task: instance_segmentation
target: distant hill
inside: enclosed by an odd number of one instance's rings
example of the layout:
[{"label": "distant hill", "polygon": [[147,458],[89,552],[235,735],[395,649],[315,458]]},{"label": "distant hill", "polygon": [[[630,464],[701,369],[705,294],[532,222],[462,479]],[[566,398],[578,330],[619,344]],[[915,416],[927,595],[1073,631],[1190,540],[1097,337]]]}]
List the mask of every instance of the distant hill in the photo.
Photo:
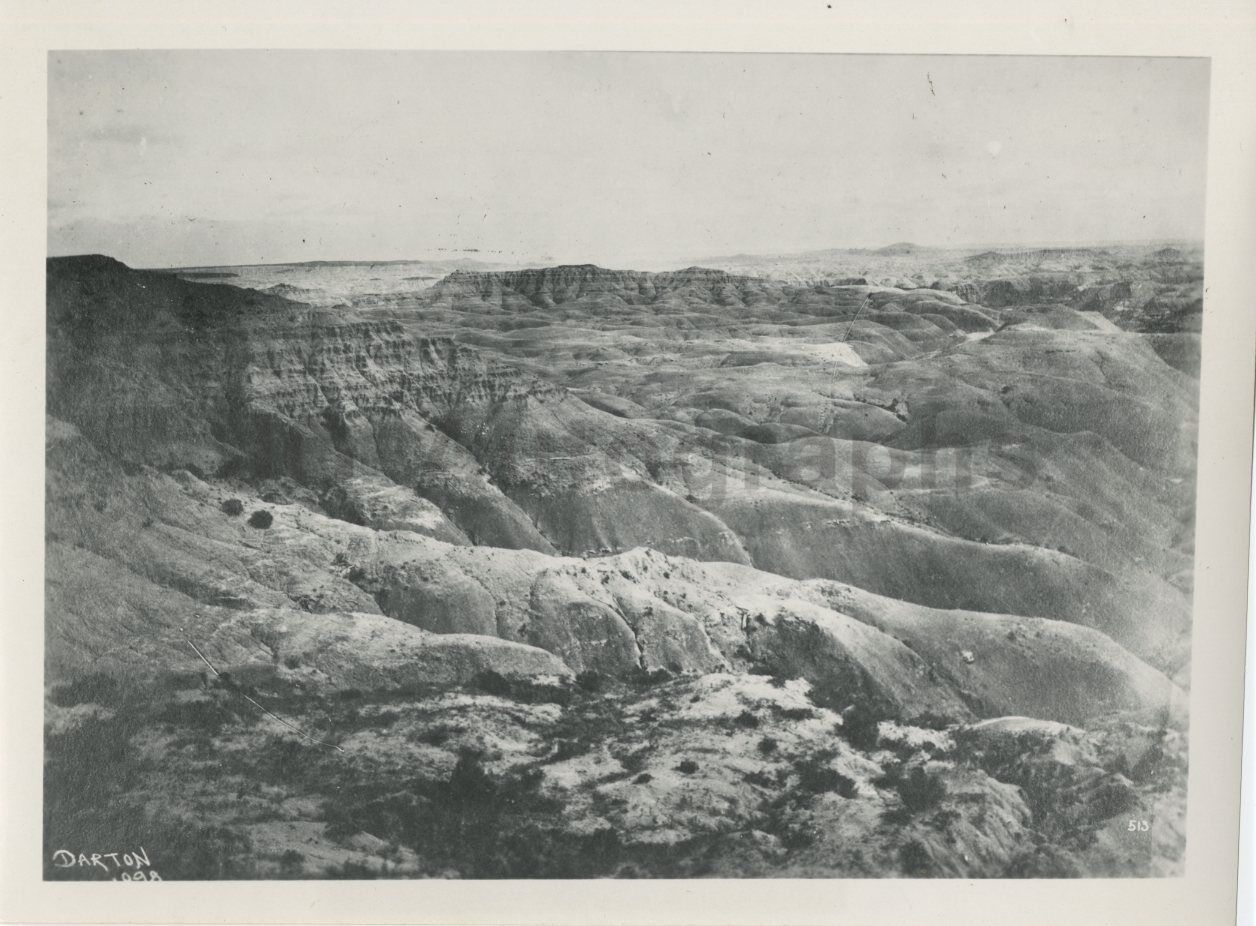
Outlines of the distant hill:
[{"label": "distant hill", "polygon": [[898,242],[876,249],[873,253],[881,255],[891,255],[902,256],[926,253],[932,253],[938,249],[918,245],[910,242]]}]

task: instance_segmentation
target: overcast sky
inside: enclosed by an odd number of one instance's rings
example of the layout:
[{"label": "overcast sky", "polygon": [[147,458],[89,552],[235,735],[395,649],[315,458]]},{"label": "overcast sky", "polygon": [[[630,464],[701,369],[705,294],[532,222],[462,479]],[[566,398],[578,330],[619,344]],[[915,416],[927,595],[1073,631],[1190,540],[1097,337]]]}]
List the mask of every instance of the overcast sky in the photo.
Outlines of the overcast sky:
[{"label": "overcast sky", "polygon": [[1201,59],[325,51],[74,52],[49,56],[49,253],[105,252],[137,267],[327,259],[441,258],[476,248],[483,259],[593,262],[622,267],[714,255],[882,245],[901,240],[940,246],[1056,243],[1203,237],[1208,67]]}]

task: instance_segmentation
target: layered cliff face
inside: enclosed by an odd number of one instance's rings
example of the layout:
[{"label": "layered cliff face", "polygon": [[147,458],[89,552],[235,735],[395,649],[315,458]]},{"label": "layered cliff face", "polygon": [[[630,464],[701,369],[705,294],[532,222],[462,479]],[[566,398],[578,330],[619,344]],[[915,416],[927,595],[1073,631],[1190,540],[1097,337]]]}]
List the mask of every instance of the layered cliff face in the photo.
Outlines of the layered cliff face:
[{"label": "layered cliff face", "polygon": [[427,297],[438,302],[461,303],[468,299],[475,299],[505,311],[552,308],[568,303],[579,303],[583,310],[597,309],[612,310],[617,306],[653,306],[655,310],[678,309],[686,305],[718,305],[724,308],[745,307],[783,301],[786,296],[786,287],[770,281],[696,267],[678,271],[658,273],[606,270],[592,264],[512,271],[490,272],[457,271],[438,283]]},{"label": "layered cliff face", "polygon": [[[94,442],[125,460],[209,474],[245,473],[258,478],[286,475],[307,486],[344,516],[385,526],[398,520],[446,539],[466,539],[468,530],[480,542],[551,549],[525,515],[489,483],[476,460],[436,429],[431,420],[457,418],[463,405],[503,404],[553,392],[545,383],[525,381],[444,339],[410,338],[397,324],[323,310],[225,286],[191,284],[160,273],[138,273],[101,257],[50,262],[48,412],[79,425]],[[400,491],[391,475],[405,480]]]},{"label": "layered cliff face", "polygon": [[[581,268],[455,276],[412,305],[404,324],[442,332],[516,368],[567,388],[565,398],[488,417],[470,416],[458,435],[561,551],[625,549],[638,544],[697,558],[739,561],[796,578],[830,578],[924,605],[1060,618],[1099,628],[1171,673],[1185,669],[1197,383],[1168,365],[1145,335],[1111,330],[1075,311],[1008,320],[947,293],[852,284],[801,289],[703,272],[671,273],[647,290],[642,276]],[[681,312],[657,311],[658,304],[706,285],[706,302]],[[779,290],[767,303],[720,299],[730,286],[740,293]]]},{"label": "layered cliff face", "polygon": [[742,255],[708,261],[707,265],[738,273],[766,275],[797,287],[818,281],[856,278],[863,282],[912,288],[928,287],[956,294],[967,301],[990,307],[1023,310],[1040,316],[1060,308],[1098,313],[1123,330],[1174,335],[1199,332],[1203,295],[1203,250],[1197,243],[1181,242],[1177,246],[1117,245],[1102,247],[1010,248],[979,251],[924,248],[905,243],[873,251],[840,249],[770,256]]},{"label": "layered cliff face", "polygon": [[[1103,330],[1081,312],[1026,320],[940,292],[859,284],[800,287],[699,269],[654,275],[578,267],[451,275],[421,295],[331,309],[214,283],[192,282],[94,257],[48,261],[47,664],[53,761],[98,722],[138,750],[123,757],[151,779],[184,780],[245,749],[267,755],[292,733],[199,679],[207,659],[309,735],[288,740],[292,750],[343,747],[316,760],[363,799],[346,821],[327,815],[316,782],[279,777],[251,760],[231,773],[290,790],[278,818],[254,821],[247,806],[212,816],[225,831],[250,834],[250,873],[273,873],[292,833],[313,845],[311,866],[390,863],[406,874],[502,874],[415,838],[399,807],[369,804],[416,757],[434,792],[414,791],[414,814],[439,814],[441,787],[526,794],[527,813],[505,812],[487,797],[487,823],[525,839],[539,826],[551,835],[554,873],[688,872],[831,874],[1046,874],[1057,868],[1146,874],[1176,865],[1176,836],[1136,857],[1118,857],[1102,829],[1130,808],[1171,810],[1183,780],[1174,733],[1186,717],[1196,383],[1143,334]],[[1010,715],[1035,718],[1033,756],[1048,750],[1085,770],[1072,785],[1091,802],[1066,822],[1035,802],[1036,769],[1007,759],[980,724]],[[887,813],[904,825],[862,860],[841,849],[841,835],[865,837]],[[1034,835],[1060,825],[1077,836],[1066,858],[1033,853]],[[1131,736],[1158,757],[1142,779],[1114,758]],[[53,802],[52,832],[90,818],[86,797]],[[172,815],[135,790],[120,796],[150,817]],[[576,871],[597,840],[611,840],[604,864]],[[169,804],[204,818],[210,793]],[[985,830],[970,818],[980,804],[999,824]]]}]

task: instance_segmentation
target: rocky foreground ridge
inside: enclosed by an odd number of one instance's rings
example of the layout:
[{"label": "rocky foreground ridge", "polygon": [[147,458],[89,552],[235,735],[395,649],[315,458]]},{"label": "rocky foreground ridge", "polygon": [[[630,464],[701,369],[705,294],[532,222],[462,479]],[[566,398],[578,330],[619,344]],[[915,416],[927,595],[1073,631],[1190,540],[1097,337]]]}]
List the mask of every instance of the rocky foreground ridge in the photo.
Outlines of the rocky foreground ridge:
[{"label": "rocky foreground ridge", "polygon": [[[138,818],[182,876],[689,874],[1148,874],[1176,870],[1182,844],[1195,385],[1139,333],[1108,332],[1078,311],[1020,319],[946,293],[851,284],[793,288],[716,271],[624,275],[589,267],[448,276],[417,302],[330,309],[85,257],[48,261],[47,626],[49,840]],[[97,750],[123,774],[82,782],[73,757]],[[1134,845],[1121,834],[1127,816],[1156,815],[1157,829]]]}]

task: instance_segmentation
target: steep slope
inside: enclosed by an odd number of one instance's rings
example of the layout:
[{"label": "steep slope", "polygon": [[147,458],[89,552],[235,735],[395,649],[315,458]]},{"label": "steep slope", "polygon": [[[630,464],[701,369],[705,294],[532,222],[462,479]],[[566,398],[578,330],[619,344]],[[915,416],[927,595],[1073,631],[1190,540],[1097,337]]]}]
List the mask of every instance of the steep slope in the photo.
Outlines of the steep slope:
[{"label": "steep slope", "polygon": [[[465,639],[501,638],[519,649],[488,649],[498,673],[593,671],[617,678],[654,670],[683,673],[762,667],[810,680],[819,694],[834,701],[854,701],[890,716],[995,716],[1010,712],[1073,721],[1117,708],[1163,717],[1181,716],[1183,694],[1167,679],[1098,634],[1060,622],[923,609],[833,583],[803,583],[736,565],[677,559],[643,549],[601,559],[559,558],[525,550],[459,546],[409,531],[380,531],[331,518],[298,504],[267,503],[246,484],[207,482],[184,470],[169,475],[145,466],[133,473],[98,453],[75,428],[51,419],[48,430],[49,680],[63,680],[89,670],[151,675],[193,672],[201,666],[194,645],[236,672],[249,668],[282,673],[294,652],[303,673],[332,659],[324,685],[361,687],[373,672],[383,686],[396,684],[395,675],[375,668],[383,647],[437,645],[423,633],[453,634]],[[266,529],[223,509],[228,498],[274,519]],[[1054,685],[1023,688],[1026,670],[1043,674]],[[417,677],[429,670],[417,653]],[[562,659],[545,663],[538,649]],[[356,648],[352,669],[341,663]],[[966,664],[963,651],[981,655]]]},{"label": "steep slope", "polygon": [[[1097,328],[1074,311],[1075,323],[1043,326],[1036,315],[1001,321],[998,313],[937,290],[903,290],[859,284],[800,287],[694,269],[655,275],[576,267],[494,274],[454,274],[398,318],[411,327],[436,329],[503,362],[570,389],[568,398],[525,403],[492,417],[469,415],[460,437],[561,551],[623,549],[639,544],[698,558],[748,562],[795,578],[829,577],[923,604],[1061,618],[1100,628],[1165,668],[1184,671],[1189,588],[1190,476],[1194,467],[1196,382],[1166,364],[1142,336]],[[714,518],[705,527],[690,506]]]},{"label": "steep slope", "polygon": [[136,272],[106,258],[51,259],[48,286],[49,363],[47,371],[49,412],[81,427],[103,449],[129,461],[210,473],[246,472],[259,478],[288,475],[321,495],[323,501],[355,521],[382,515],[377,524],[397,523],[397,506],[407,526],[441,537],[551,550],[524,514],[487,481],[477,461],[433,427],[429,419],[454,415],[467,402],[506,401],[544,383],[522,383],[445,340],[410,339],[395,323],[376,322],[224,286],[189,283],[165,274]]},{"label": "steep slope", "polygon": [[[944,292],[850,283],[800,287],[699,269],[654,275],[583,268],[453,274],[421,295],[330,309],[87,257],[49,260],[46,539],[47,803],[49,846],[101,833],[142,836],[170,877],[852,875],[1034,876],[1175,873],[1182,854],[1196,394],[1172,348],[1068,315],[1011,317]],[[1118,825],[1129,813],[1163,820],[1154,842],[1121,844]]]},{"label": "steep slope", "polygon": [[[1137,336],[1019,324],[994,333],[995,317],[947,295],[836,285],[789,292],[778,285],[699,269],[651,276],[581,267],[493,274],[457,272],[433,289],[410,318],[311,309],[282,299],[128,270],[103,258],[50,263],[49,409],[125,460],[207,474],[294,479],[315,509],[367,526],[413,530],[447,541],[578,554],[643,546],[684,557],[749,564],[795,578],[832,578],[913,603],[1062,619],[1101,629],[1162,669],[1184,669],[1189,607],[1189,476],[1194,458],[1194,382],[1170,367]],[[626,330],[639,345],[621,359],[564,362],[552,320],[527,330],[530,346],[560,355],[540,372],[517,360],[530,352],[518,339],[462,338],[474,319],[580,315],[591,345]],[[646,316],[700,326],[682,341],[633,322]],[[608,299],[629,316],[598,325]],[[929,325],[928,335],[892,320],[910,318]],[[781,349],[760,331],[775,322]],[[733,344],[757,345],[751,357]]]}]

